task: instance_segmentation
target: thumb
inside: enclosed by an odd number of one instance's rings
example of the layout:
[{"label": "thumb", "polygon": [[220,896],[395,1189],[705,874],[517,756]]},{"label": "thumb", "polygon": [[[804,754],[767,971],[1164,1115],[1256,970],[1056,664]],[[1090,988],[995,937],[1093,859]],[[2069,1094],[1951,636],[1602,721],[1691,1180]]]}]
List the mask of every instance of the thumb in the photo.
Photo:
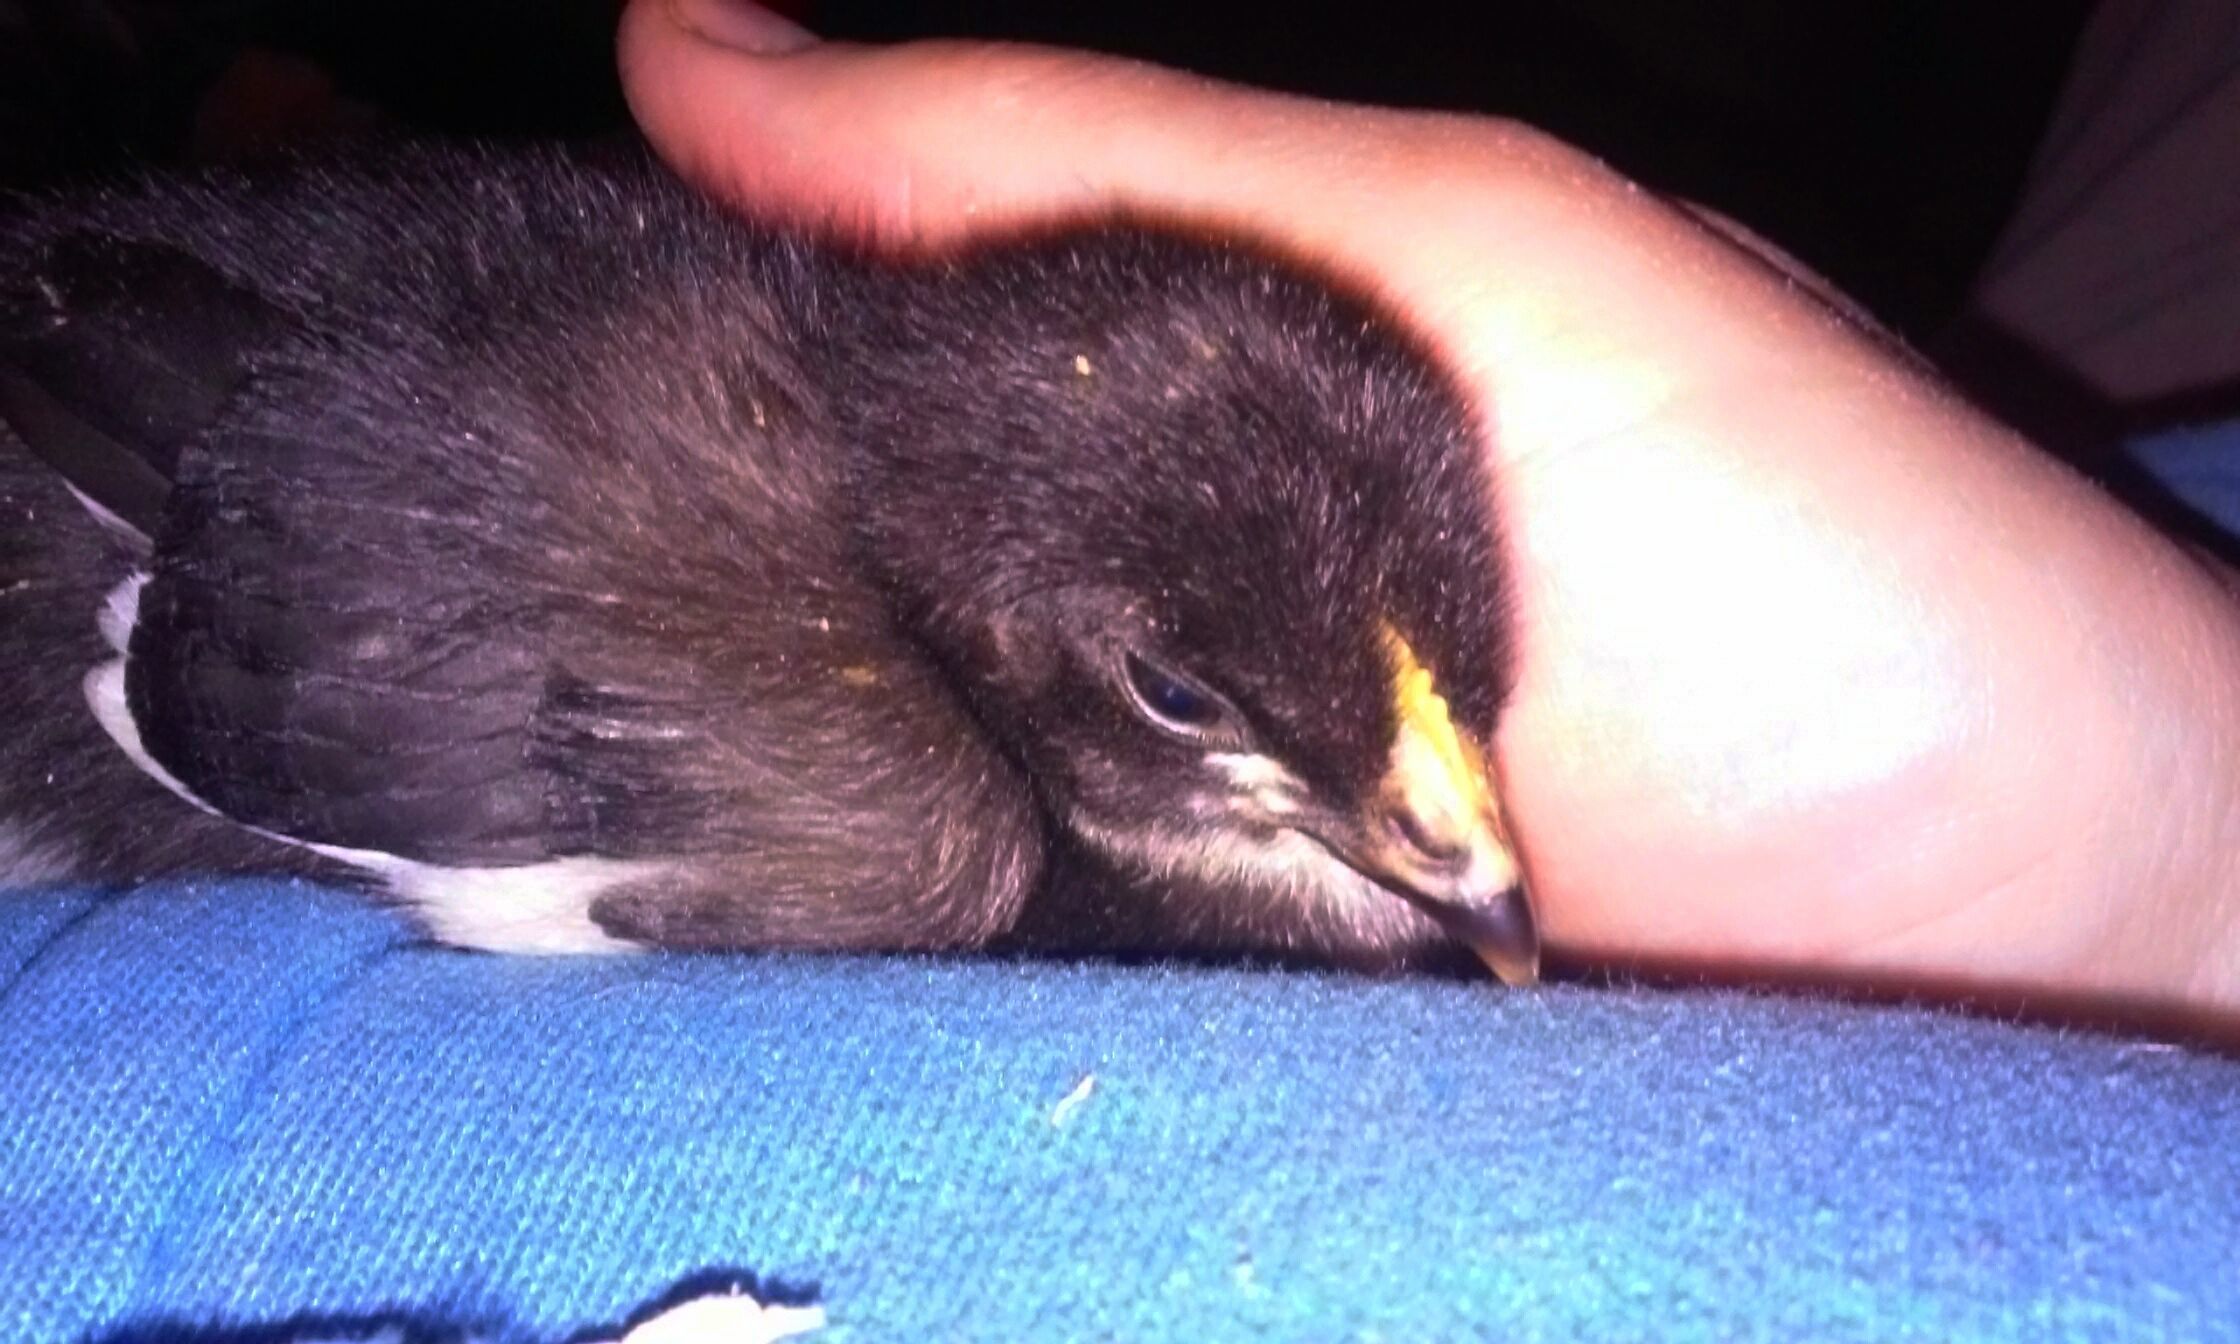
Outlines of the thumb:
[{"label": "thumb", "polygon": [[796,24],[744,0],[637,0],[626,13],[619,38],[623,78],[633,111],[655,146],[704,188],[767,213],[842,223],[891,242],[945,241],[975,226],[1120,201],[1203,214],[1259,214],[1306,190],[1299,154],[1279,149],[1308,118],[1363,123],[1381,114],[1249,91],[1144,64],[1085,53],[994,43],[924,42],[886,48],[822,42]]}]

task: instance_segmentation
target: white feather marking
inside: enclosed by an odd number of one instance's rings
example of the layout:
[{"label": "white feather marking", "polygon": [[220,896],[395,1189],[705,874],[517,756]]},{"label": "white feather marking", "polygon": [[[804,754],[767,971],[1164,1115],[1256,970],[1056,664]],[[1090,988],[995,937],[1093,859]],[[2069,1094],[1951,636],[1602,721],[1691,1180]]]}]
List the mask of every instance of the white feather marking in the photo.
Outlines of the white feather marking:
[{"label": "white feather marking", "polygon": [[575,856],[515,867],[445,868],[369,851],[307,843],[308,848],[381,875],[391,893],[410,907],[432,936],[445,943],[495,952],[545,954],[604,954],[645,950],[641,945],[612,937],[591,918],[590,909],[598,897],[616,888],[662,876],[670,870],[666,864]]},{"label": "white feather marking", "polygon": [[1262,838],[1216,827],[1194,832],[1120,831],[1077,821],[1084,835],[1111,854],[1153,874],[1282,893],[1287,899],[1311,903],[1335,913],[1350,915],[1396,903],[1395,898],[1342,861],[1309,836],[1287,829]]},{"label": "white feather marking", "polygon": [[82,683],[83,693],[97,722],[139,770],[190,804],[211,815],[223,817],[223,813],[201,800],[147,752],[130,712],[126,694],[126,659],[119,657],[96,667],[87,673]]},{"label": "white feather marking", "polygon": [[140,594],[150,576],[145,573],[136,573],[109,591],[97,616],[97,623],[104,640],[113,651],[120,655],[128,653],[130,637],[136,624]]},{"label": "white feather marking", "polygon": [[1081,834],[1108,855],[1155,878],[1192,881],[1228,891],[1227,903],[1284,915],[1277,927],[1283,947],[1316,944],[1333,949],[1352,947],[1386,951],[1403,944],[1432,944],[1444,938],[1435,925],[1406,901],[1357,872],[1308,835],[1291,829],[1259,836],[1218,827],[1196,831],[1116,831],[1077,821]]},{"label": "white feather marking", "polygon": [[145,533],[73,485],[65,483],[65,487],[102,527],[142,546],[150,545],[151,540]]},{"label": "white feather marking", "polygon": [[1291,790],[1303,789],[1303,782],[1280,762],[1264,754],[1239,752],[1217,752],[1206,755],[1205,760],[1225,775],[1232,785],[1242,790],[1263,790],[1273,788]]},{"label": "white feather marking", "polygon": [[[638,945],[611,937],[590,917],[590,906],[599,896],[619,886],[662,876],[668,867],[655,863],[579,856],[514,867],[447,868],[376,851],[313,842],[237,821],[201,799],[148,753],[126,697],[126,658],[119,657],[92,669],[83,680],[83,693],[97,722],[139,770],[194,807],[277,842],[298,846],[373,874],[418,917],[435,939],[458,946],[513,953],[606,953],[637,950]],[[103,634],[121,652],[128,645],[144,575],[138,575],[113,590],[101,614]]]},{"label": "white feather marking", "polygon": [[1299,812],[1301,796],[1307,792],[1305,783],[1281,762],[1263,754],[1217,752],[1206,755],[1205,761],[1224,775],[1233,792],[1233,805],[1263,821],[1279,823]]}]

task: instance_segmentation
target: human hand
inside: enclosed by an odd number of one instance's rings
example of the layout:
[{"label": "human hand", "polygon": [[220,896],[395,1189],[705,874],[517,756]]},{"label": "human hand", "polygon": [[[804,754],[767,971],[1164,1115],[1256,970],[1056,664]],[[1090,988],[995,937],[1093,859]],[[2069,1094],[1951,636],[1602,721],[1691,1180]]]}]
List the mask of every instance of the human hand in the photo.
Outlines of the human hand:
[{"label": "human hand", "polygon": [[760,216],[856,231],[896,247],[934,246],[1026,219],[1122,206],[1257,232],[1365,284],[1426,332],[1473,389],[1484,413],[1519,598],[1521,680],[1498,745],[1505,797],[1557,962],[1698,970],[1720,978],[1807,979],[2133,1017],[2169,1013],[2214,1031],[2240,1021],[2240,614],[2230,582],[1980,414],[1772,251],[1525,128],[1491,119],[1351,107],[1248,91],[1120,60],[1016,47],[935,42],[880,49],[824,44],[719,0],[637,0],[623,19],[621,60],[633,109],[657,148],[688,178]]}]

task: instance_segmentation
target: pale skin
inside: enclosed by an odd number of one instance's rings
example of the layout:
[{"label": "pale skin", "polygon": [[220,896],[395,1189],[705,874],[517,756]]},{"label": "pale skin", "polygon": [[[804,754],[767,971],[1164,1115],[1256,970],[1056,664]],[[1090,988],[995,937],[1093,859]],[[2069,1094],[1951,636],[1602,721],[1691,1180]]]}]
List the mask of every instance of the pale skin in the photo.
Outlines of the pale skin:
[{"label": "pale skin", "polygon": [[937,247],[1027,221],[1126,207],[1269,236],[1379,294],[1453,363],[1483,413],[1516,585],[1521,681],[1496,747],[1503,793],[1554,966],[1644,968],[1715,978],[1913,993],[2240,1041],[2240,585],[1965,403],[1811,278],[1731,226],[1633,185],[1585,155],[1511,122],[1310,102],[1088,54],[951,42],[874,48],[825,43],[731,4],[637,0],[621,26],[621,65],[634,112],[660,152],[697,184],[759,216],[854,232],[899,248]]}]

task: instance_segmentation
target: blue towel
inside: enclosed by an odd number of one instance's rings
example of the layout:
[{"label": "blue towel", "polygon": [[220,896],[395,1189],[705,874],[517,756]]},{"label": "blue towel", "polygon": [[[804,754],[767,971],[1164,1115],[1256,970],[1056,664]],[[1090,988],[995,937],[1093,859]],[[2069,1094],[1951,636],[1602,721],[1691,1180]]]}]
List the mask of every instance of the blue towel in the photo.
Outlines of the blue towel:
[{"label": "blue towel", "polygon": [[729,1273],[776,1300],[824,1302],[832,1340],[1989,1340],[2234,1338],[2240,1312],[2240,1064],[2179,1049],[1921,1011],[1729,994],[1493,986],[1259,971],[841,957],[506,959],[422,947],[385,914],[316,887],[241,883],[9,897],[0,915],[0,1337],[33,1343],[388,1316],[480,1327],[498,1338],[565,1340],[700,1276]]}]

